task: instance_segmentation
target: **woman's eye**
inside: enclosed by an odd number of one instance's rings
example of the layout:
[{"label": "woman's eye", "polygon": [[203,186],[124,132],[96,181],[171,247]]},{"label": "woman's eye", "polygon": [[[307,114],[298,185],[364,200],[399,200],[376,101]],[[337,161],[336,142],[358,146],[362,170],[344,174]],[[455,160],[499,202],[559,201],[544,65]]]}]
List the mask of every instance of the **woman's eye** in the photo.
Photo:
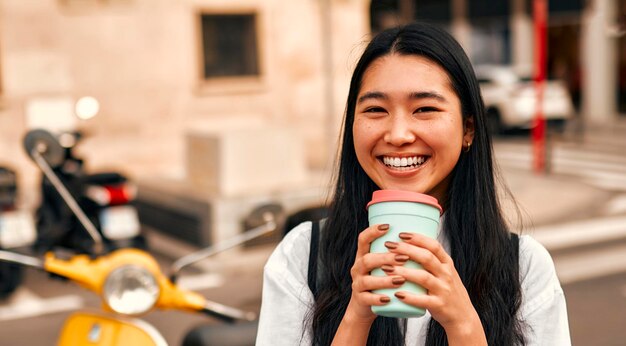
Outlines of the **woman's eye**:
[{"label": "woman's eye", "polygon": [[434,112],[438,111],[438,109],[434,107],[421,107],[417,109],[416,108],[415,113],[421,113]]},{"label": "woman's eye", "polygon": [[370,107],[365,110],[366,113],[380,113],[386,111],[383,108],[379,107]]}]

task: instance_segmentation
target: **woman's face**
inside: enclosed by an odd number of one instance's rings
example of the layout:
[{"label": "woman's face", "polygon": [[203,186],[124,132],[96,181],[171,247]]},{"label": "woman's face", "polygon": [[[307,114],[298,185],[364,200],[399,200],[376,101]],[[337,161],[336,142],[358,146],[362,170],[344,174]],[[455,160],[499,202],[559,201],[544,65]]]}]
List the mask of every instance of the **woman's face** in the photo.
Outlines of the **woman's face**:
[{"label": "woman's face", "polygon": [[446,199],[449,177],[459,158],[463,146],[473,141],[473,119],[463,121],[460,101],[453,89],[447,74],[439,65],[423,57],[412,55],[389,54],[374,61],[365,71],[357,98],[353,128],[354,145],[358,161],[369,177],[382,189],[407,190],[431,195],[443,203]]}]

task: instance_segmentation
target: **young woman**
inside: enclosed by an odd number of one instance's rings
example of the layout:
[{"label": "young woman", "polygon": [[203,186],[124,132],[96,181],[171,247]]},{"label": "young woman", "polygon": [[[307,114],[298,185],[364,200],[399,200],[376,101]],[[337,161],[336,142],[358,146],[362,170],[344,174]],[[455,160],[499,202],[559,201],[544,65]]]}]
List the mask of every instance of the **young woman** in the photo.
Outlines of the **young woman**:
[{"label": "young woman", "polygon": [[[337,178],[329,216],[323,224],[319,244],[315,295],[310,289],[308,278],[312,222],[306,222],[292,230],[275,250],[265,267],[263,297],[257,345],[525,345],[570,345],[565,299],[547,250],[529,236],[512,237],[503,218],[497,198],[491,146],[478,84],[469,60],[457,42],[445,31],[421,23],[381,32],[367,46],[353,73],[347,103]],[[370,243],[387,231],[388,225],[368,225],[366,205],[376,189],[408,190],[435,196],[444,209],[438,241],[405,233],[399,242],[388,242],[389,253],[369,254]],[[429,291],[425,297],[400,291],[395,296],[406,303],[428,309],[425,317],[402,320],[377,316],[371,312],[371,306],[388,304],[390,297],[373,293],[375,289],[398,287],[407,280],[421,285]],[[402,266],[408,258],[423,265],[423,270],[409,269]],[[374,277],[369,274],[374,268],[384,268],[387,277]]]}]

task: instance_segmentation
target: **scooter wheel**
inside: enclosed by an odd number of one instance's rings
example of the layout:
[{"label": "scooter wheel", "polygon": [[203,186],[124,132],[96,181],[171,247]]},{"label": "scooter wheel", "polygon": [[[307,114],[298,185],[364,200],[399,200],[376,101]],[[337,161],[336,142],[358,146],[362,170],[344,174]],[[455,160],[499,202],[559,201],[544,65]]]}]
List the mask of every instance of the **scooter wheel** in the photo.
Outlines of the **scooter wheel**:
[{"label": "scooter wheel", "polygon": [[12,294],[21,283],[23,279],[23,268],[17,265],[12,264],[8,263],[0,263],[0,299],[6,298]]}]

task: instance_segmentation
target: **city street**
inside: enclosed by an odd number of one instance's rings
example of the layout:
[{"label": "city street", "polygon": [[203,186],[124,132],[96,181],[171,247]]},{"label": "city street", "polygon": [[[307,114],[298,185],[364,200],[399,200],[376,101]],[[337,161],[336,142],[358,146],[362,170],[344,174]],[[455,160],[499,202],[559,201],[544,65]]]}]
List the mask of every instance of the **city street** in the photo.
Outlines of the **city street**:
[{"label": "city street", "polygon": [[[624,258],[626,251],[626,151],[626,130],[622,121],[614,126],[597,129],[559,138],[552,138],[549,149],[549,168],[552,173],[547,179],[536,176],[509,179],[520,172],[530,172],[532,165],[532,152],[528,137],[497,140],[495,148],[499,164],[506,173],[504,175],[519,203],[527,207],[535,225],[527,231],[551,251],[567,300],[570,329],[573,345],[623,345],[626,338],[626,262]],[[546,189],[546,194],[536,193],[541,189]]]},{"label": "city street", "polygon": [[622,273],[615,275],[564,285],[565,294],[568,301],[568,314],[573,345],[608,345],[616,346],[623,345],[626,338],[626,332],[624,325],[626,318],[626,274]]},{"label": "city street", "polygon": [[[579,145],[567,140],[556,141],[552,149],[552,174],[545,176],[530,172],[530,144],[522,137],[500,138],[495,143],[496,154],[503,176],[516,198],[527,220],[516,225],[545,245],[552,255],[567,298],[570,327],[574,345],[622,345],[626,339],[626,263],[623,259],[626,252],[626,155],[621,144],[622,136],[611,137],[604,135],[601,140],[589,140]],[[0,304],[0,332],[3,346],[34,345],[53,345],[64,319],[71,311],[81,308],[97,309],[100,305],[96,296],[67,283],[49,279],[45,274],[28,269],[26,283],[11,299]],[[205,261],[186,272],[184,285],[198,290],[215,301],[254,311],[259,309],[263,265],[274,245],[269,244],[234,250],[217,258]],[[172,345],[178,345],[188,330],[199,324],[219,323],[207,317],[177,312],[150,313],[145,319],[156,327]],[[194,250],[196,247],[150,231],[150,243],[162,265],[166,266],[174,259]]]},{"label": "city street", "polygon": [[[214,302],[249,312],[247,320],[260,311],[264,265],[287,228],[306,220],[326,217],[336,181],[360,182],[359,166],[383,189],[410,185],[439,199],[443,206],[456,206],[481,239],[465,251],[455,251],[457,267],[474,253],[486,254],[495,246],[480,228],[494,220],[486,210],[498,205],[511,232],[537,240],[549,252],[566,298],[573,345],[626,345],[626,0],[551,1],[545,0],[409,0],[377,1],[355,0],[294,1],[0,0],[0,248],[3,261],[26,263],[22,279],[7,262],[0,269],[0,346],[57,345],[65,323],[74,312],[124,309],[147,334],[162,334],[167,344],[178,345],[198,325],[231,330],[215,317],[221,308],[176,288],[198,292]],[[116,334],[127,344],[139,344],[114,325],[83,322],[91,341]],[[524,312],[537,312],[529,301],[531,280],[522,269]],[[236,242],[273,223],[280,232],[249,240],[245,245]],[[358,161],[346,154],[337,162],[342,139],[353,142]],[[541,130],[540,118],[546,119],[546,140],[538,145],[528,127]],[[482,168],[494,163],[496,201],[490,192],[491,177],[481,177]],[[176,266],[203,250],[214,255],[180,269]],[[486,162],[485,131],[493,133],[493,162]],[[53,248],[61,252],[45,261],[25,256]],[[42,268],[74,279],[99,294],[35,268]],[[152,257],[135,250],[106,252],[112,248],[145,247]],[[451,201],[448,191],[482,191],[477,197],[461,192]],[[449,180],[477,182],[449,190]],[[157,304],[172,310],[142,314]],[[89,253],[98,261],[90,261],[72,252]],[[540,152],[546,167],[534,170]],[[360,198],[351,202],[353,208],[364,208]],[[332,215],[354,215],[348,208]]]}]

